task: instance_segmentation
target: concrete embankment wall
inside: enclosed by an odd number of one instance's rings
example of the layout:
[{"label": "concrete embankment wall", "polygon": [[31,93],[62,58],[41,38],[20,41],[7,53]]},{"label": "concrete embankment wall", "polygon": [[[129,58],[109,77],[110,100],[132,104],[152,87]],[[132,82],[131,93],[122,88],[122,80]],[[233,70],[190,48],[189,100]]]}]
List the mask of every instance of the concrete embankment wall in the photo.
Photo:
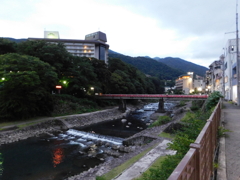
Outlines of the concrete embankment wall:
[{"label": "concrete embankment wall", "polygon": [[86,113],[77,115],[64,116],[56,118],[54,116],[51,120],[51,118],[47,118],[44,122],[39,123],[35,125],[30,126],[20,129],[13,130],[11,131],[1,132],[0,135],[0,145],[14,142],[43,134],[50,134],[54,132],[60,132],[65,129],[67,128],[71,128],[90,125],[93,124],[105,121],[115,120],[116,119],[123,118],[130,112],[130,108],[124,113],[123,113],[116,108],[112,108],[114,109],[109,109],[90,113]]}]

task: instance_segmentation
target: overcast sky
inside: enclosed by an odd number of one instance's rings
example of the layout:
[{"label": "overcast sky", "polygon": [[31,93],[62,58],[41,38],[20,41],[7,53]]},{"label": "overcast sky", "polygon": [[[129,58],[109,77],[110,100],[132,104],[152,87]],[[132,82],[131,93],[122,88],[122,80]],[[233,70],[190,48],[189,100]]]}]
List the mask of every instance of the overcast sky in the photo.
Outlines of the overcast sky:
[{"label": "overcast sky", "polygon": [[236,22],[236,0],[1,0],[0,4],[0,37],[25,38],[32,37],[43,38],[44,34],[44,30],[51,31],[59,31],[61,39],[84,39],[86,35],[97,31],[101,31],[107,34],[107,38],[110,49],[123,54],[131,56],[143,56],[158,57],[162,58],[167,57],[178,57],[191,62],[208,67],[214,60],[218,60],[228,39],[235,38]]}]

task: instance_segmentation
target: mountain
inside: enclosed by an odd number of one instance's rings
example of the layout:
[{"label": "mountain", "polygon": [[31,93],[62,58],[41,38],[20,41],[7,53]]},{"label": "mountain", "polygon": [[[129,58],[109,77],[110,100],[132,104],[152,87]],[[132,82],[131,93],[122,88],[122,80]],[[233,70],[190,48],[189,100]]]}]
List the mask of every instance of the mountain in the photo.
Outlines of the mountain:
[{"label": "mountain", "polygon": [[139,57],[133,57],[124,55],[111,50],[109,52],[109,57],[116,58],[118,58],[127,63],[132,65],[137,68],[144,73],[152,76],[156,76],[162,79],[174,80],[180,76],[180,75],[185,74],[188,72],[194,72],[194,75],[205,76],[206,71],[208,70],[206,67],[198,65],[180,58],[167,57],[165,58],[158,58],[160,57],[150,58],[149,56]]},{"label": "mountain", "polygon": [[183,74],[186,74],[186,72],[182,70],[172,68],[163,63],[157,61],[153,59],[144,57],[136,57],[126,56],[122,54],[116,53],[111,53],[111,50],[108,55],[111,58],[116,58],[120,59],[125,62],[132,65],[137,68],[141,71],[148,75],[155,76],[161,79],[170,80],[174,80],[179,76]]},{"label": "mountain", "polygon": [[7,37],[3,37],[4,39],[8,39],[9,40],[17,43],[25,41],[27,41],[27,39],[16,39]]},{"label": "mountain", "polygon": [[170,57],[162,58],[156,57],[152,59],[154,59],[159,62],[163,63],[169,66],[170,67],[183,70],[187,72],[194,72],[195,76],[196,74],[200,76],[205,76],[205,74],[208,69],[206,67],[198,65],[188,61],[184,60],[180,58],[176,58]]},{"label": "mountain", "polygon": [[108,52],[110,54],[121,54],[119,53],[109,49]]}]

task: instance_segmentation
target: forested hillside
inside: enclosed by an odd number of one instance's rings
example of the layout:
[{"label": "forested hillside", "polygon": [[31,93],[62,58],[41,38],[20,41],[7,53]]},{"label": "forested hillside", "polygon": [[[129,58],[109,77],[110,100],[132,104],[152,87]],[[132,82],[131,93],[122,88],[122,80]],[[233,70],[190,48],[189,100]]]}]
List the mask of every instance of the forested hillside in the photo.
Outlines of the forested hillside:
[{"label": "forested hillside", "polygon": [[169,66],[170,67],[178,69],[183,69],[187,72],[194,72],[194,74],[196,74],[200,76],[205,76],[205,74],[208,69],[206,67],[198,65],[188,61],[184,60],[180,58],[176,58],[170,57],[163,58],[155,57],[154,59]]},{"label": "forested hillside", "polygon": [[110,50],[109,55],[109,57],[116,58],[118,58],[127,63],[132,65],[138,69],[146,74],[157,77],[163,80],[174,80],[179,76],[186,73],[185,71],[177,69],[172,68],[163,63],[158,62],[155,60],[150,58],[142,57],[132,57],[123,55],[115,52],[116,53],[112,53]]},{"label": "forested hillside", "polygon": [[[150,75],[165,79],[175,79],[180,75],[185,74],[188,72],[194,72],[194,75],[205,76],[206,71],[208,70],[206,67],[198,65],[180,58],[167,57],[165,58],[158,58],[160,57],[150,58],[149,56],[139,57],[135,57],[127,56],[111,50],[109,50],[109,57],[115,57],[119,58],[125,62],[130,64],[136,67],[143,72]],[[155,61],[159,62],[159,64],[155,62]]]},{"label": "forested hillside", "polygon": [[[52,114],[55,99],[61,95],[75,101],[68,106],[75,110],[83,110],[82,105],[76,104],[80,99],[86,105],[87,101],[82,99],[90,99],[93,104],[97,102],[94,96],[95,93],[138,94],[160,94],[164,93],[164,87],[163,83],[159,78],[153,77],[148,77],[142,72],[135,67],[116,58],[109,58],[108,65],[104,61],[93,58],[74,56],[68,52],[62,43],[54,44],[43,41],[25,41],[17,43],[3,38],[0,38],[0,115],[0,119],[16,119],[27,118]],[[61,90],[56,90],[56,85],[61,86]],[[60,100],[58,104],[66,101]]]}]

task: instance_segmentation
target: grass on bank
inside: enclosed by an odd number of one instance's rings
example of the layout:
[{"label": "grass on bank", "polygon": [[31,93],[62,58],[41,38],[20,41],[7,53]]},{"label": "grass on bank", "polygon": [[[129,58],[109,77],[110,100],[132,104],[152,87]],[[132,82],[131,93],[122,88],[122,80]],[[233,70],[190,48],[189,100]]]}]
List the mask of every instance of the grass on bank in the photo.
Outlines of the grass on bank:
[{"label": "grass on bank", "polygon": [[150,169],[152,169],[161,168],[162,164],[162,163],[167,156],[162,156],[160,157],[156,160],[155,161],[140,177],[133,179],[136,180],[144,180],[143,176],[148,175],[152,172],[151,171]]},{"label": "grass on bank", "polygon": [[133,157],[124,163],[117,167],[113,169],[107,173],[101,176],[96,178],[96,180],[110,180],[112,179],[121,173],[126,169],[130,167],[130,166],[136,162],[146,154],[152,149],[158,145],[158,144],[153,145],[155,146],[150,147],[141,153]]},{"label": "grass on bank", "polygon": [[163,132],[161,133],[157,136],[165,138],[172,139],[176,136],[173,134]]}]

